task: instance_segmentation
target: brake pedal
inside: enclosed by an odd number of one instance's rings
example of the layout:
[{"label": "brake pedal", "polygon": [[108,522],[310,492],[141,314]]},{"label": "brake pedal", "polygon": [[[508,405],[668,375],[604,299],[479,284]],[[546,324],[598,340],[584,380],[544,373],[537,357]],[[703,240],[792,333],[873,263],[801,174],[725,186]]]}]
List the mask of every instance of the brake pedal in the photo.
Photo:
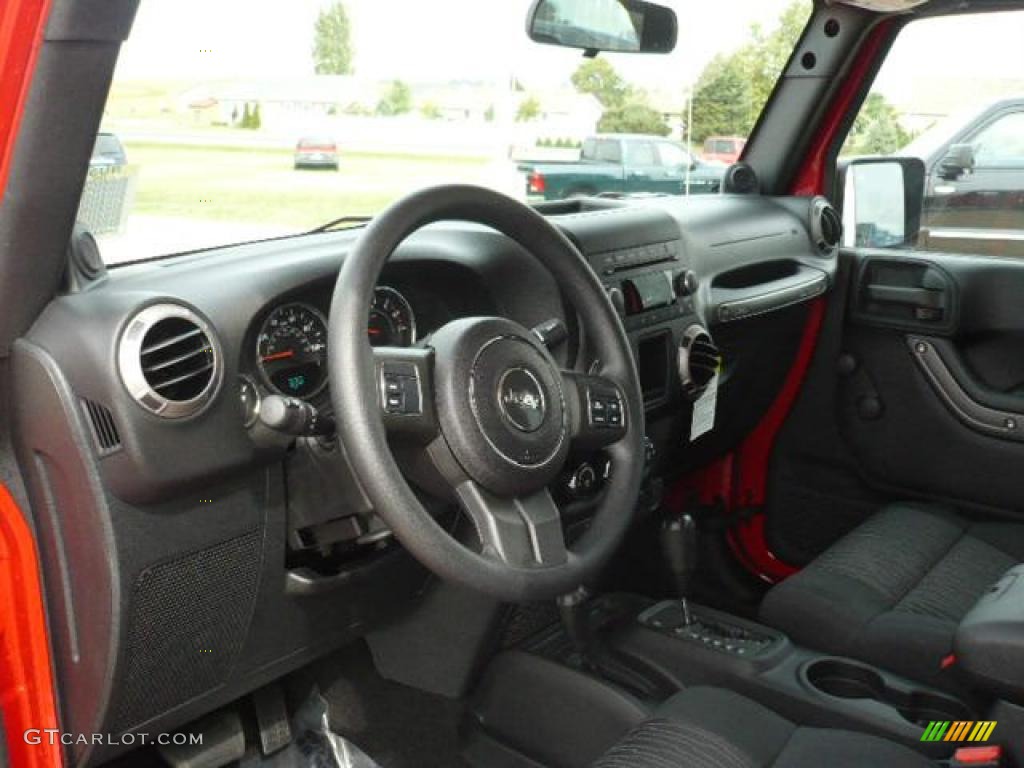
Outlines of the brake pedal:
[{"label": "brake pedal", "polygon": [[276,684],[272,684],[253,692],[252,699],[256,717],[261,750],[264,755],[270,755],[282,749],[292,742],[293,737],[282,686]]}]

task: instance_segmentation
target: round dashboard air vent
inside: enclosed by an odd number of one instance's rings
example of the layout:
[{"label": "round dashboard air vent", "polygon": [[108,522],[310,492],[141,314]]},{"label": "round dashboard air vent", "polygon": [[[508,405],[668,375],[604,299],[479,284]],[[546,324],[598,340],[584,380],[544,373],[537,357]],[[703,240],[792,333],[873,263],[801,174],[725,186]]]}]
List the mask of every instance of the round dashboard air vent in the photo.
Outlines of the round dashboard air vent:
[{"label": "round dashboard air vent", "polygon": [[816,198],[812,206],[811,229],[814,242],[822,252],[830,252],[840,244],[842,233],[842,220],[835,208],[825,198]]},{"label": "round dashboard air vent", "polygon": [[213,398],[219,386],[222,373],[221,355],[210,326],[189,308],[175,304],[158,304],[144,309],[130,320],[121,338],[118,353],[119,372],[128,391],[137,402],[151,412],[167,419],[183,418],[197,413]]},{"label": "round dashboard air vent", "polygon": [[678,351],[677,365],[681,384],[686,395],[695,401],[704,392],[714,376],[720,369],[722,361],[721,353],[709,334],[702,326],[694,325],[686,331]]}]

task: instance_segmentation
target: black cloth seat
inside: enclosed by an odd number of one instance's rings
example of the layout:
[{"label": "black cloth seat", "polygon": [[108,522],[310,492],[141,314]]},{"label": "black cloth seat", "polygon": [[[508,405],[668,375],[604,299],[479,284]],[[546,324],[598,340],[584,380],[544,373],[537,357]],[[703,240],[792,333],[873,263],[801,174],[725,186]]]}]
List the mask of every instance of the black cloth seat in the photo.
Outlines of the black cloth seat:
[{"label": "black cloth seat", "polygon": [[639,724],[593,764],[592,768],[820,768],[862,768],[867,765],[882,768],[927,768],[935,764],[908,748],[874,736],[842,730],[798,726],[753,701],[723,689],[697,687],[688,689],[668,700],[647,720]]},{"label": "black cloth seat", "polygon": [[941,661],[953,650],[953,638],[959,622],[985,590],[1013,566],[1024,561],[1024,523],[970,523],[951,510],[937,505],[897,504],[885,508],[843,538],[801,571],[770,590],[761,606],[760,620],[785,632],[796,643],[820,651],[860,659],[911,678],[942,687],[956,688],[955,675],[942,674]]}]

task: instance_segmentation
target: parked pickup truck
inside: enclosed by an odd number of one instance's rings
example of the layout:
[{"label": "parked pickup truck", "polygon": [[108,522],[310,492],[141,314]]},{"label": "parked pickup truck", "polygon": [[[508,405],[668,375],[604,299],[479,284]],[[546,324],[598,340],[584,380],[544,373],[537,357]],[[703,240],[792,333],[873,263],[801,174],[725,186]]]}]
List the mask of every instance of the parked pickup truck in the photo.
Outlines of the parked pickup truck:
[{"label": "parked pickup truck", "polygon": [[526,175],[527,196],[532,199],[556,200],[593,195],[626,195],[644,193],[679,195],[689,194],[718,193],[726,165],[697,160],[681,144],[655,136],[627,134],[602,134],[587,139],[583,145],[579,161],[566,162],[522,163],[518,169]]},{"label": "parked pickup truck", "polygon": [[1024,257],[1024,101],[1023,97],[999,101],[941,122],[920,136],[897,154],[922,158],[926,168],[925,190],[919,247],[930,250]]}]

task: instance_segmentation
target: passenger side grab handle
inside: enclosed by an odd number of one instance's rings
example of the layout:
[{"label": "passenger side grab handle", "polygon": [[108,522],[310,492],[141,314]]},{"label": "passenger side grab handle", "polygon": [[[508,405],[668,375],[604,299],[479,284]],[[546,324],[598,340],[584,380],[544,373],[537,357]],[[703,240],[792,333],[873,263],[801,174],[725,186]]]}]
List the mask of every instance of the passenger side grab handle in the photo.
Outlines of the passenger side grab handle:
[{"label": "passenger side grab handle", "polygon": [[944,310],[947,305],[947,296],[945,290],[920,287],[903,287],[876,284],[867,286],[867,295],[870,300],[880,303],[891,303],[908,305],[917,309],[934,310]]},{"label": "passenger side grab handle", "polygon": [[917,259],[904,259],[888,257],[868,257],[863,263],[858,273],[852,310],[854,319],[863,323],[910,330],[929,329],[929,334],[951,332],[956,326],[958,307],[956,285],[952,277],[937,265]]}]

